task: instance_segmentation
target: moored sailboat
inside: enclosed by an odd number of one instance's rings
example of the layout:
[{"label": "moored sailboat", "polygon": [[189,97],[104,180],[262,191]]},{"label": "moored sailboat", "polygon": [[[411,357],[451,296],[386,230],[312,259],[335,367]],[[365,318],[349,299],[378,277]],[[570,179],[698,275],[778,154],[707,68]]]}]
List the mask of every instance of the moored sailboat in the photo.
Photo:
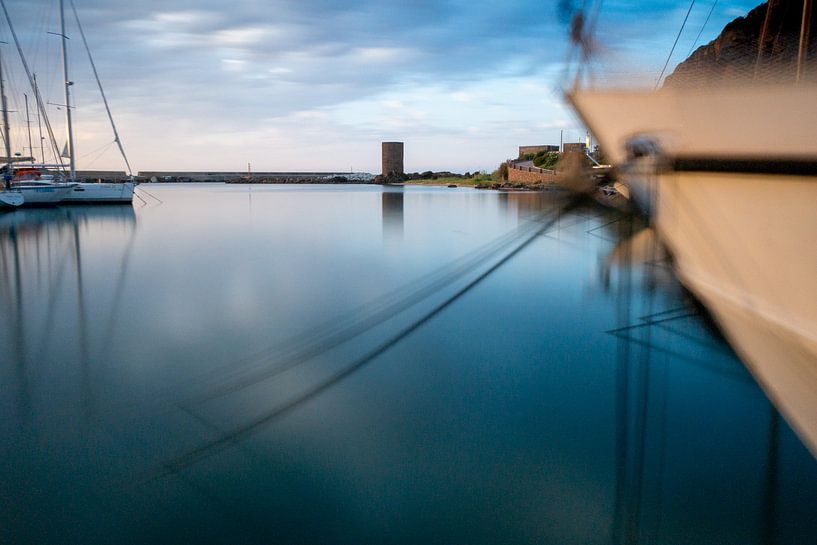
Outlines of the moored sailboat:
[{"label": "moored sailboat", "polygon": [[[61,50],[64,87],[64,106],[66,121],[66,145],[64,154],[54,153],[60,163],[56,165],[32,164],[16,170],[10,161],[7,166],[7,188],[22,192],[24,196],[30,194],[31,198],[25,198],[25,202],[32,205],[51,204],[64,201],[78,203],[131,203],[133,199],[134,187],[133,181],[115,183],[109,182],[85,182],[77,179],[71,97],[71,87],[73,83],[69,78],[65,11],[64,0],[59,0]],[[0,0],[0,5],[8,23],[29,82],[34,92],[38,111],[43,116],[52,147],[57,151],[57,146],[40,93],[21,48],[4,1]],[[79,31],[99,88],[114,135],[114,140],[131,174],[130,164],[127,159],[100,80],[75,6],[72,0],[71,4]],[[5,137],[7,156],[11,155],[8,133]],[[57,168],[56,175],[43,169],[47,168]],[[68,159],[68,166],[62,160],[63,155]],[[7,134],[8,124],[7,119],[5,124]]]},{"label": "moored sailboat", "polygon": [[23,204],[27,206],[44,206],[57,204],[65,200],[77,184],[61,182],[55,179],[53,174],[42,174],[40,170],[29,167],[23,167],[14,170],[14,175],[9,182],[9,186],[12,191],[20,194],[23,198]]},{"label": "moored sailboat", "polygon": [[[115,183],[107,182],[78,182],[66,198],[67,202],[82,203],[131,203],[133,199],[134,185],[133,181]],[[59,0],[61,26],[63,73],[65,81],[66,124],[68,136],[68,144],[70,181],[76,181],[75,155],[72,122],[70,88],[72,84],[68,76],[67,40],[64,7],[64,0]],[[131,169],[117,129],[83,29],[75,6],[72,0],[71,5],[79,32],[86,50],[90,64],[98,86],[114,136],[114,141],[117,145],[130,174]]]},{"label": "moored sailboat", "polygon": [[[763,388],[810,449],[817,455],[817,253],[814,249],[817,224],[817,84],[802,78],[805,47],[801,33],[796,82],[759,83],[754,85],[670,86],[651,91],[574,89],[567,97],[622,175],[639,207],[650,214],[654,227],[673,255],[676,270],[683,283],[704,303]],[[810,0],[803,5],[803,28],[810,26]]]}]

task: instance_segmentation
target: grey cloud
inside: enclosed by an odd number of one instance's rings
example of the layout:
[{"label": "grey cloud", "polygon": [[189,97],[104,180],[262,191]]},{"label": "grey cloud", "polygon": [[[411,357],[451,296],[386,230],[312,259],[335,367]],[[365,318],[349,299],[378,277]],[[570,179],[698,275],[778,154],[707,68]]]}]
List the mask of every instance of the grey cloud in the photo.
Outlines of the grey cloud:
[{"label": "grey cloud", "polygon": [[[566,31],[557,20],[556,1],[366,0],[351,2],[320,0],[229,0],[76,0],[117,118],[122,120],[125,143],[133,143],[142,168],[155,167],[161,155],[166,164],[184,159],[195,166],[220,164],[211,159],[213,146],[238,156],[245,147],[254,158],[273,148],[277,153],[269,168],[292,166],[293,155],[306,141],[338,146],[340,160],[370,161],[367,149],[389,129],[396,136],[453,144],[469,137],[468,127],[482,125],[491,139],[524,125],[526,112],[521,107],[506,124],[485,120],[439,120],[447,112],[438,110],[424,119],[412,119],[406,112],[382,113],[364,119],[308,117],[355,103],[355,111],[375,110],[378,95],[399,96],[408,90],[431,88],[455,91],[497,78],[527,77],[542,82],[554,80],[554,67],[565,61]],[[55,59],[47,62],[42,52],[57,45],[45,32],[55,30],[56,0],[6,0],[26,47],[42,70],[58,71]],[[96,100],[95,91],[77,41],[71,41],[78,107]],[[505,100],[500,88],[495,96],[481,99],[482,110],[499,107]],[[476,151],[459,159],[466,169],[473,170]],[[59,77],[52,77],[50,92],[59,97]],[[514,149],[516,135],[508,135],[502,145]],[[452,160],[441,146],[437,146],[441,163]],[[87,108],[77,116],[99,115],[100,110]],[[482,135],[479,146],[496,147]],[[480,167],[485,159],[485,152],[478,155]]]},{"label": "grey cloud", "polygon": [[[128,102],[128,107],[201,113],[228,105],[234,115],[246,118],[261,108],[266,115],[284,115],[290,111],[327,106],[376,93],[409,80],[453,82],[474,81],[500,73],[533,71],[545,61],[561,60],[562,29],[555,25],[554,8],[543,2],[366,1],[338,3],[325,0],[281,1],[236,0],[231,2],[176,0],[131,2],[95,0],[76,0],[100,67],[112,95]],[[9,0],[18,29],[37,28],[36,18],[46,12],[53,21],[53,9],[43,9],[52,0],[40,0],[38,9],[28,1]]]}]

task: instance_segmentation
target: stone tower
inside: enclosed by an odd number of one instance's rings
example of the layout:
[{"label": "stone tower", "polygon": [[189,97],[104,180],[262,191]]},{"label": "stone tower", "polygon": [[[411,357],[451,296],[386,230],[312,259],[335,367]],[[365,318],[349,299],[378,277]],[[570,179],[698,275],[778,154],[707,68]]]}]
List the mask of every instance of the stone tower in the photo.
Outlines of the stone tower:
[{"label": "stone tower", "polygon": [[382,142],[382,173],[385,177],[391,174],[404,174],[404,146],[403,142]]}]

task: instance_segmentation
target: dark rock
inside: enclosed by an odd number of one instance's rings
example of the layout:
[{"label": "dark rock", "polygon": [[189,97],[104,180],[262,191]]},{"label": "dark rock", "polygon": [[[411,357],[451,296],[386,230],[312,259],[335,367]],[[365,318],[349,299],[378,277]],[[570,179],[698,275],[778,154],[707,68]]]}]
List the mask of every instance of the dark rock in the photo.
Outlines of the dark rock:
[{"label": "dark rock", "polygon": [[[766,19],[767,2],[751,10],[745,17],[738,17],[726,25],[718,37],[710,43],[700,47],[674,70],[665,80],[665,87],[683,87],[702,86],[725,83],[746,83],[754,81],[765,83],[791,83],[795,78],[803,2],[774,2],[770,15],[761,53],[759,57],[759,44]],[[808,50],[805,78],[810,81],[817,81],[817,40],[811,39]],[[814,37],[817,24],[817,10],[812,10],[809,33]]]}]

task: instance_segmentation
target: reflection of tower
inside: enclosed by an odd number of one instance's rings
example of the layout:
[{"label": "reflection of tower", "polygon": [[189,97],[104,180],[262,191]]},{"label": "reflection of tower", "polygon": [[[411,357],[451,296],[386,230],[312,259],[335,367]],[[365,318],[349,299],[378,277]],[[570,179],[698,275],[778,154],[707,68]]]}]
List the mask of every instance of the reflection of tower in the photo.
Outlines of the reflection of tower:
[{"label": "reflection of tower", "polygon": [[382,173],[385,177],[391,174],[404,174],[404,146],[403,142],[382,142]]},{"label": "reflection of tower", "polygon": [[383,232],[385,236],[402,235],[403,231],[404,201],[404,194],[402,188],[392,189],[384,189],[382,196],[382,218]]}]

